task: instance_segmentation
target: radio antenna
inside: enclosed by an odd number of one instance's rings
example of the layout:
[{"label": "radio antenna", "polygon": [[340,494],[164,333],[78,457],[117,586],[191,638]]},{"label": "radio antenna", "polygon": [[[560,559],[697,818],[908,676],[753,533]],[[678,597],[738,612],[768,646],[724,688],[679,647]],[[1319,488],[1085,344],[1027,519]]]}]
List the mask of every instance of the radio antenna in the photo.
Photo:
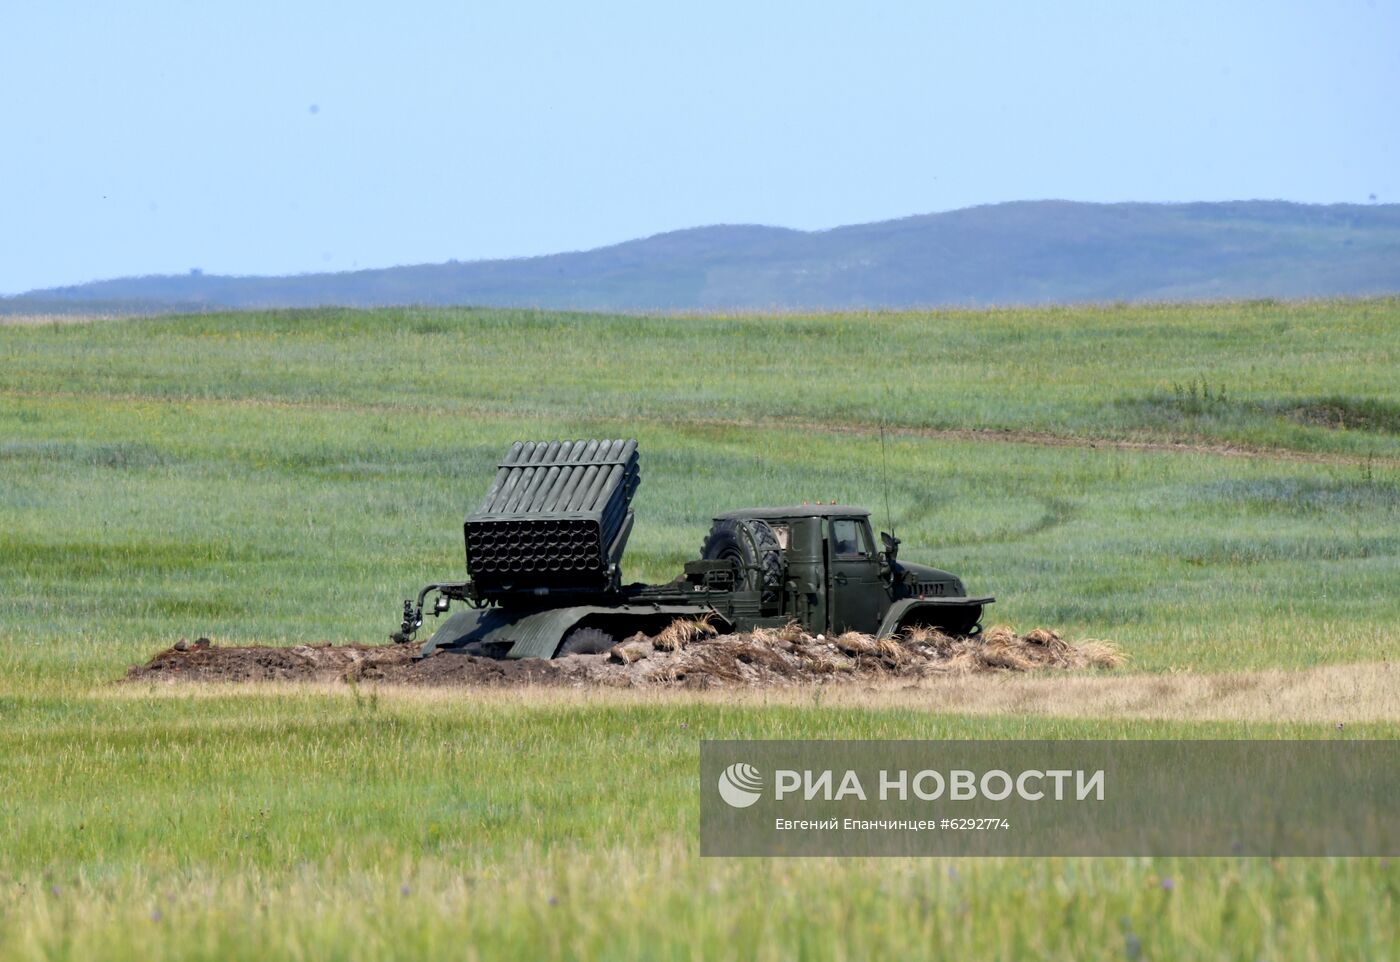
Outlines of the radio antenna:
[{"label": "radio antenna", "polygon": [[881,449],[882,477],[887,523],[892,538],[895,534],[890,507],[889,484],[884,421],[882,416],[879,426],[880,443]]}]

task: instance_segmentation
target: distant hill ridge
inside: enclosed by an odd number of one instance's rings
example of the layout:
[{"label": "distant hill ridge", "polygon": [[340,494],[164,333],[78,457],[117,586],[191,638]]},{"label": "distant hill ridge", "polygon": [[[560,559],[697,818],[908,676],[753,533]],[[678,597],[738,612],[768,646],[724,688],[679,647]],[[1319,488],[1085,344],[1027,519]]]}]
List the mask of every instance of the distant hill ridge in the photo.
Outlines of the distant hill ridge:
[{"label": "distant hill ridge", "polygon": [[471,305],[603,310],[858,308],[1356,295],[1400,293],[1400,205],[1307,205],[1277,201],[1168,204],[1029,201],[999,204],[811,232],[751,225],[719,225],[675,231],[592,250],[516,259],[422,265],[279,277],[245,277],[195,274],[123,278],[39,291],[0,300],[0,313],[193,310],[298,306]]}]

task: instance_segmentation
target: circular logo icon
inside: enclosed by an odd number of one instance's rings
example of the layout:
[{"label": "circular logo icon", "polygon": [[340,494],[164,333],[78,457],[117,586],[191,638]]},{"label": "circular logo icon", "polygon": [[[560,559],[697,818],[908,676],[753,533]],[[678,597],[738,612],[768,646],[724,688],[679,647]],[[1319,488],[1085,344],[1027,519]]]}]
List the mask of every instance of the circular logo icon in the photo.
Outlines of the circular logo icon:
[{"label": "circular logo icon", "polygon": [[723,770],[718,781],[718,787],[721,798],[730,806],[736,808],[746,808],[757,802],[761,797],[762,777],[760,771],[746,763],[735,763]]}]

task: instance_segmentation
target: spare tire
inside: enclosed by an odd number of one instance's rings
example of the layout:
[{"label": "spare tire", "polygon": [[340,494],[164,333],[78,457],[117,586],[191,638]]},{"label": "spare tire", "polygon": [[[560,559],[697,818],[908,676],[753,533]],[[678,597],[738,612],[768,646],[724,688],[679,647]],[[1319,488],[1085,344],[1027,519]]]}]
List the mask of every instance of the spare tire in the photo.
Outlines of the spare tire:
[{"label": "spare tire", "polygon": [[721,519],[716,521],[701,547],[701,558],[707,560],[728,560],[736,565],[736,586],[741,590],[756,590],[762,592],[761,598],[764,605],[779,602],[783,580],[782,552],[775,533],[767,523],[754,519]]}]

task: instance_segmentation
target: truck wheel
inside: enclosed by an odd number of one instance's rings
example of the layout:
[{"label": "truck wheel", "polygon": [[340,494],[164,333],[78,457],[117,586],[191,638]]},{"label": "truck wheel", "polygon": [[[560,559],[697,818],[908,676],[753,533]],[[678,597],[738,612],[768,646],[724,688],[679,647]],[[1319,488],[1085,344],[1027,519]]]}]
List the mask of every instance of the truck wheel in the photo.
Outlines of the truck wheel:
[{"label": "truck wheel", "polygon": [[980,632],[981,608],[976,608],[971,610],[952,615],[946,619],[946,623],[942,630],[951,635],[956,636],[972,637]]},{"label": "truck wheel", "polygon": [[914,612],[901,623],[898,630],[902,631],[918,627],[933,628],[953,637],[974,637],[981,632],[980,620],[982,615],[982,606],[977,606],[970,609],[923,610]]},{"label": "truck wheel", "polygon": [[772,528],[766,522],[750,519],[723,519],[715,522],[701,549],[701,558],[707,560],[729,560],[738,567],[738,584],[743,590],[761,590],[763,603],[770,604],[779,600],[783,578],[781,549]]},{"label": "truck wheel", "polygon": [[583,627],[574,629],[565,636],[555,657],[563,657],[569,655],[602,654],[610,650],[618,641],[611,634],[596,628]]}]

